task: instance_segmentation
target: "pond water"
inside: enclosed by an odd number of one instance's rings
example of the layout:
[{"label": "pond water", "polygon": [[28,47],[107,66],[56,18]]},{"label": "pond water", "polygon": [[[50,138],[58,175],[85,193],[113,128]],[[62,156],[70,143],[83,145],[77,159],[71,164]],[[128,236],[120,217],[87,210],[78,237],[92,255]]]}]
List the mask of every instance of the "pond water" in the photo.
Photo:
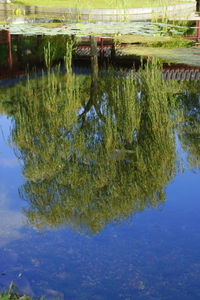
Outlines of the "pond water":
[{"label": "pond water", "polygon": [[[106,65],[98,70],[96,55],[93,52],[91,68],[78,68],[71,65],[71,43],[66,43],[64,64],[51,68],[51,61],[63,49],[51,48],[46,42],[43,58],[38,63],[42,65],[46,61],[47,67],[45,71],[33,73],[28,77],[20,72],[20,78],[14,77],[20,69],[20,60],[14,65],[16,69],[5,76],[1,73],[0,114],[0,288],[7,288],[12,281],[20,295],[24,293],[35,299],[44,295],[47,299],[86,300],[122,299],[131,300],[192,300],[200,298],[200,225],[199,221],[200,203],[199,199],[200,163],[200,97],[199,80],[166,80],[163,75],[163,63],[154,59],[136,68],[121,69]],[[14,55],[25,64],[30,62],[23,59],[30,42],[20,49],[14,48]],[[5,71],[5,60],[2,65]],[[31,63],[35,62],[31,55]]]}]

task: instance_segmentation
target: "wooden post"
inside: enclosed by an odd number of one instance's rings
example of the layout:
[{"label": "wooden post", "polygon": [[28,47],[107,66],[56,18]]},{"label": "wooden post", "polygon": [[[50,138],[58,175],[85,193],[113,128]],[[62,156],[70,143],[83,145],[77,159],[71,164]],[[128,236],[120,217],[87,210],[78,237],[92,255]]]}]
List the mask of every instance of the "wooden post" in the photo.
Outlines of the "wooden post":
[{"label": "wooden post", "polygon": [[197,12],[200,12],[200,0],[196,0],[196,8]]},{"label": "wooden post", "polygon": [[116,57],[116,53],[115,42],[116,41],[112,40],[111,56],[111,60],[113,64],[114,62]]},{"label": "wooden post", "polygon": [[13,65],[12,49],[12,46],[11,35],[9,31],[7,31],[7,35],[8,47],[8,63],[9,69],[12,69]]},{"label": "wooden post", "polygon": [[200,20],[198,20],[196,21],[197,33],[197,40],[199,43],[200,39]]}]

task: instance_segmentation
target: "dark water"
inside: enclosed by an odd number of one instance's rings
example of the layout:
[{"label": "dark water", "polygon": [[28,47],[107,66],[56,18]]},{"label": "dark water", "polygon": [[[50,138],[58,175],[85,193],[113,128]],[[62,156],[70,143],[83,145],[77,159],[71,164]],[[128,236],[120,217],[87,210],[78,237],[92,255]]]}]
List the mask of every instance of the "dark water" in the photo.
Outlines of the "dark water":
[{"label": "dark water", "polygon": [[0,98],[0,128],[0,166],[0,286],[5,288],[12,282],[16,285],[20,293],[25,293],[35,298],[44,295],[49,299],[84,300],[116,299],[181,300],[200,299],[200,225],[199,221],[200,203],[199,191],[200,141],[200,98],[199,81],[168,81],[163,79],[160,63],[153,61],[138,71],[115,71],[111,68],[99,73],[93,60],[92,74],[72,74],[69,56],[66,65],[68,73],[51,72],[42,77],[22,81],[8,87],[2,84]]}]

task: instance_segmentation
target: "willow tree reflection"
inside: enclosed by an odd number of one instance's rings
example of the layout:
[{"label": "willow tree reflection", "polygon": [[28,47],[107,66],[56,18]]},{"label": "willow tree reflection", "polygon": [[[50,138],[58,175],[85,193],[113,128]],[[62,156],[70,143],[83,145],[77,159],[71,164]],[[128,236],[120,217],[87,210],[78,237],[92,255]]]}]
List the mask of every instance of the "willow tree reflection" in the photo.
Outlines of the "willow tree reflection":
[{"label": "willow tree reflection", "polygon": [[200,108],[200,91],[199,86],[200,82],[198,81],[189,82],[185,83],[182,89],[182,92],[178,95],[181,100],[181,104],[183,112],[182,124],[179,127],[179,137],[182,145],[185,151],[187,152],[189,165],[192,168],[199,168],[200,166]]},{"label": "willow tree reflection", "polygon": [[147,207],[156,207],[165,200],[164,188],[172,177],[175,171],[175,143],[171,113],[173,106],[173,83],[163,81],[160,70],[154,65],[140,71],[137,78],[134,72],[127,73],[110,71],[107,75],[98,78],[98,91],[96,98],[100,114],[95,110],[95,103],[87,109],[88,100],[91,96],[90,81],[87,76],[76,76],[69,72],[64,75],[49,74],[45,77],[29,81],[24,85],[20,85],[10,90],[9,94],[4,102],[6,107],[12,107],[13,123],[12,139],[17,147],[17,153],[23,161],[23,172],[27,181],[20,190],[21,197],[29,202],[29,208],[24,211],[30,222],[38,227],[49,226],[53,227],[68,224],[79,230],[95,232],[99,232],[104,226],[112,221],[117,222],[129,217],[133,212],[141,211]]}]

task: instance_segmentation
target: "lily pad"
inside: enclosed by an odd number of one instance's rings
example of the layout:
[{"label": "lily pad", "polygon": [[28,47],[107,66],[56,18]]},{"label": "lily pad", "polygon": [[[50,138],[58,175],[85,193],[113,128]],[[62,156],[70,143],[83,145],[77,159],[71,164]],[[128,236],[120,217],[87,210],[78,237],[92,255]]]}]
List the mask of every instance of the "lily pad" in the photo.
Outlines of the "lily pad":
[{"label": "lily pad", "polygon": [[[123,35],[128,34],[132,35],[155,36],[167,36],[168,32],[164,27],[170,27],[166,24],[160,24],[151,22],[132,22],[120,23],[116,22],[106,23],[101,22],[95,23],[57,23],[56,22],[57,26],[47,25],[47,23],[42,24],[34,23],[26,23],[25,19],[22,24],[16,23],[12,23],[5,25],[0,25],[0,30],[3,29],[9,30],[13,34],[36,35],[42,34],[45,35],[53,35],[62,34],[83,36],[94,35],[98,36],[111,35]],[[182,31],[183,27],[171,25],[173,29],[178,33]],[[161,25],[163,26],[161,30]]]}]

